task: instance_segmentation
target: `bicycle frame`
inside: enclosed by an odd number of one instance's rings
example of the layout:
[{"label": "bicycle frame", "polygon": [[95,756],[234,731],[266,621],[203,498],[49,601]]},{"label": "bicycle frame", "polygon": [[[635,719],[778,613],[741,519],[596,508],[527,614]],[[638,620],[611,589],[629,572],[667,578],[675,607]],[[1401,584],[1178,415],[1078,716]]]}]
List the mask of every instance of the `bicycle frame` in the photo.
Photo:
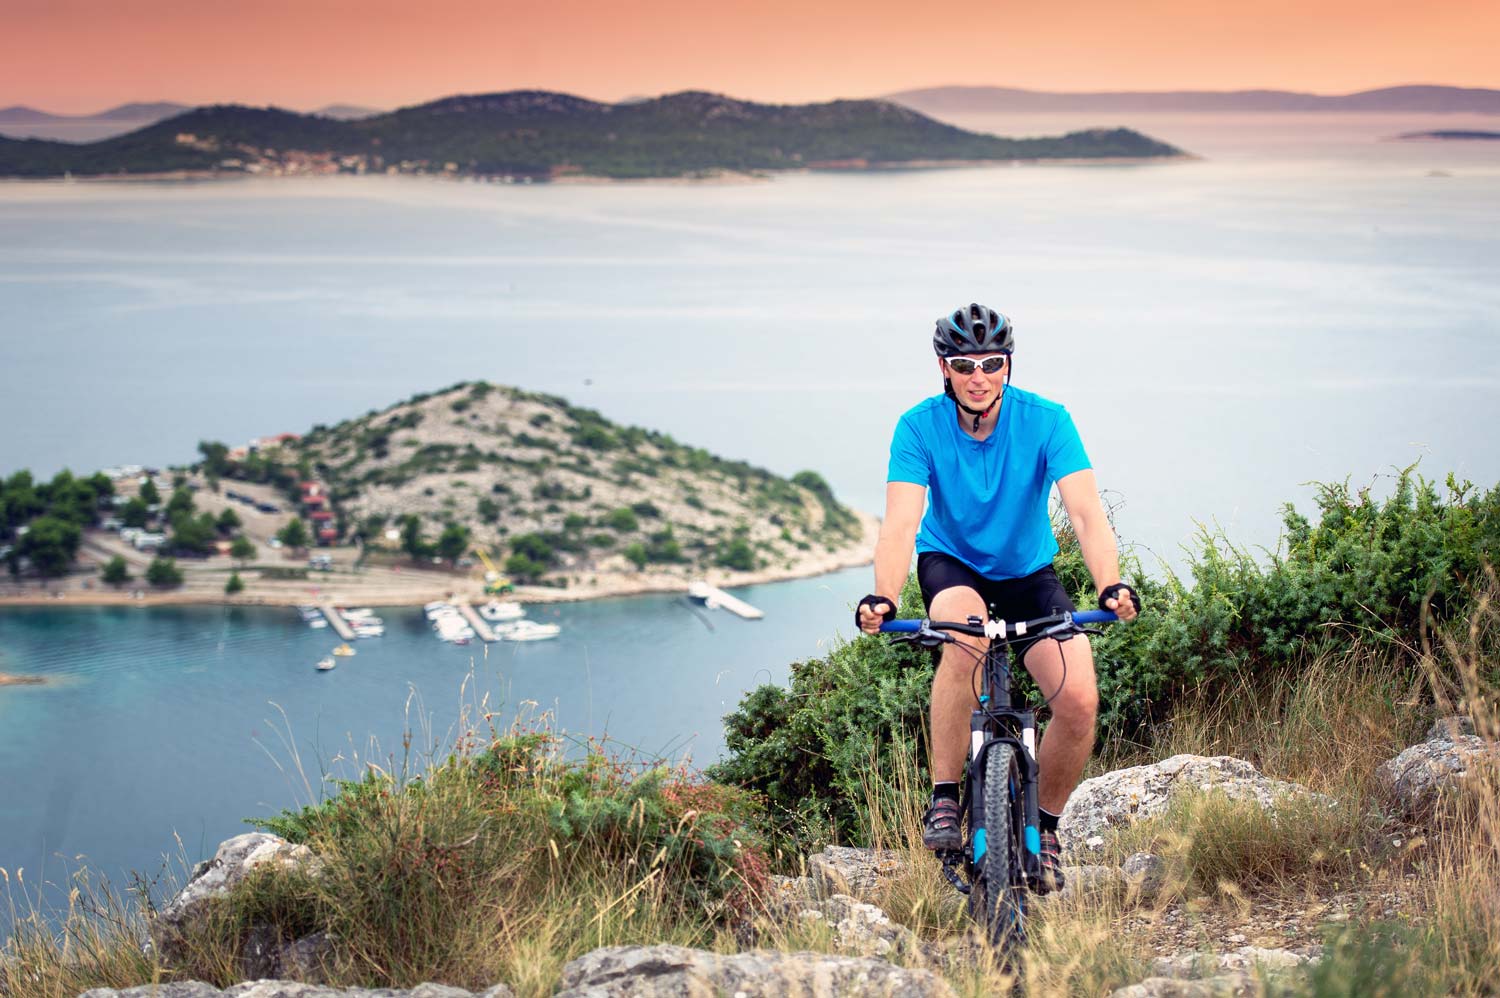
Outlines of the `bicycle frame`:
[{"label": "bicycle frame", "polygon": [[[1008,744],[1013,747],[1020,772],[1019,794],[1023,807],[1023,848],[1020,852],[1023,881],[1029,885],[1039,883],[1041,878],[1038,789],[1038,768],[1035,755],[1036,723],[1034,710],[1016,708],[1012,703],[1010,641],[992,640],[984,656],[979,704],[971,714],[971,746],[966,798],[971,828],[975,823],[974,815],[984,815],[984,780],[978,776],[983,773],[986,755],[997,744]],[[972,884],[979,863],[988,847],[986,829],[979,827],[964,857],[967,877]]]},{"label": "bicycle frame", "polygon": [[[982,819],[984,813],[984,770],[987,754],[997,745],[1012,745],[1020,779],[1021,827],[1015,849],[1008,850],[1012,857],[1011,881],[1030,889],[1042,884],[1039,820],[1039,770],[1036,758],[1036,711],[1012,703],[1012,645],[1068,634],[1090,633],[1082,625],[1117,620],[1111,611],[1090,611],[1056,614],[1010,625],[1003,620],[985,621],[973,616],[963,623],[904,620],[891,621],[881,626],[881,632],[911,634],[910,639],[931,647],[954,641],[953,632],[990,639],[981,666],[982,676],[978,707],[971,713],[970,756],[963,807],[971,834],[963,853],[940,854],[946,878],[961,892],[969,894],[989,845]],[[967,883],[960,880],[953,868],[962,862]]]}]

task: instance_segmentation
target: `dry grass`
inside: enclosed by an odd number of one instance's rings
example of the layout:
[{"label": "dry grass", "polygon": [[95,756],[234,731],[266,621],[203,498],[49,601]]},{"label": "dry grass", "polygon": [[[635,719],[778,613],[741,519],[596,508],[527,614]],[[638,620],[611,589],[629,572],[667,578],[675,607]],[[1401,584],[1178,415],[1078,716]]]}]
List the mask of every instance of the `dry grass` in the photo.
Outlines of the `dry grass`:
[{"label": "dry grass", "polygon": [[52,921],[43,916],[39,896],[8,871],[0,870],[10,922],[11,938],[0,953],[0,994],[21,998],[71,998],[92,987],[122,988],[161,980],[164,974],[157,960],[143,953],[139,942],[146,936],[146,923],[140,908],[107,884],[96,883],[86,870],[73,875],[65,910]]},{"label": "dry grass", "polygon": [[[1333,892],[1350,897],[1402,883],[1412,903],[1394,919],[1356,919],[1331,936],[1325,962],[1301,983],[1267,983],[1264,993],[1310,995],[1495,995],[1500,977],[1500,771],[1476,768],[1467,787],[1418,837],[1401,828],[1402,849],[1389,850],[1392,829],[1373,816],[1384,799],[1373,775],[1377,766],[1420,738],[1434,715],[1461,709],[1490,737],[1500,733],[1494,675],[1500,644],[1500,611],[1490,598],[1464,626],[1434,633],[1421,654],[1430,688],[1413,689],[1389,656],[1365,649],[1313,660],[1295,677],[1266,689],[1247,684],[1217,697],[1203,696],[1172,718],[1152,759],[1182,752],[1250,758],[1268,775],[1303,784],[1324,797],[1293,800],[1270,812],[1211,793],[1181,797],[1161,816],[1120,832],[1110,847],[1115,858],[1144,847],[1169,857],[1178,883],[1149,900],[1116,889],[1034,903],[1027,943],[1013,968],[1002,967],[975,936],[962,902],[919,841],[925,795],[914,762],[867,775],[868,841],[901,854],[901,870],[870,900],[916,933],[923,945],[892,960],[935,970],[964,996],[1007,994],[1019,985],[1029,997],[1100,996],[1146,977],[1153,949],[1174,938],[1162,928],[1170,911],[1199,927],[1187,946],[1221,952],[1235,947],[1213,929],[1268,906],[1301,906],[1315,918]],[[43,920],[25,891],[10,884],[12,937],[0,960],[0,981],[9,998],[68,998],[92,986],[127,986],[192,975],[224,985],[239,979],[238,940],[251,922],[280,924],[289,938],[315,928],[330,928],[343,939],[330,980],[336,985],[408,985],[432,979],[475,988],[504,980],[525,997],[552,994],[565,962],[599,946],[669,942],[730,952],[745,945],[723,908],[706,907],[695,887],[707,873],[663,851],[664,837],[691,835],[702,802],[685,782],[676,801],[684,825],[647,830],[646,812],[625,795],[619,809],[573,809],[578,834],[559,839],[557,821],[571,793],[622,787],[608,770],[563,786],[560,769],[518,758],[488,776],[460,763],[429,768],[414,782],[396,781],[308,840],[326,864],[320,877],[256,876],[217,912],[193,943],[188,962],[169,971],[138,949],[146,925],[141,909],[82,880],[65,913]],[[823,921],[786,919],[763,925],[756,946],[834,952],[838,944]],[[1151,760],[1123,753],[1107,759],[1112,767]]]}]

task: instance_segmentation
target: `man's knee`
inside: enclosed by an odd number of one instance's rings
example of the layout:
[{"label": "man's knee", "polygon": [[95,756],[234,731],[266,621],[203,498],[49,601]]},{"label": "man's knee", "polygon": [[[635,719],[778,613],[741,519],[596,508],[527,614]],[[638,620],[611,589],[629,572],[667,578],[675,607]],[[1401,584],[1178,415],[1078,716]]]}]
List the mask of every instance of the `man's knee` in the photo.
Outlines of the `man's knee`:
[{"label": "man's knee", "polygon": [[1073,726],[1093,728],[1098,710],[1098,690],[1094,678],[1091,674],[1084,677],[1068,677],[1061,690],[1050,701],[1050,708],[1054,718]]}]

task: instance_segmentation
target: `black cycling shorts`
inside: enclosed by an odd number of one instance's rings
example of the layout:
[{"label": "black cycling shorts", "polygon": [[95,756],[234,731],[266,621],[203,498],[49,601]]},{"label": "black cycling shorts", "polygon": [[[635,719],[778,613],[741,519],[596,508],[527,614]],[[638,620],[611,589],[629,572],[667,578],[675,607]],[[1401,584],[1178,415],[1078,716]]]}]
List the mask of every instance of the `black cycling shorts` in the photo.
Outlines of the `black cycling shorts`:
[{"label": "black cycling shorts", "polygon": [[958,586],[974,589],[989,608],[991,618],[1011,622],[1034,619],[1063,611],[1076,611],[1075,607],[1050,564],[1024,577],[1014,579],[996,580],[984,577],[956,558],[937,552],[923,552],[918,555],[917,575],[925,605],[930,609],[936,595],[946,589]]}]

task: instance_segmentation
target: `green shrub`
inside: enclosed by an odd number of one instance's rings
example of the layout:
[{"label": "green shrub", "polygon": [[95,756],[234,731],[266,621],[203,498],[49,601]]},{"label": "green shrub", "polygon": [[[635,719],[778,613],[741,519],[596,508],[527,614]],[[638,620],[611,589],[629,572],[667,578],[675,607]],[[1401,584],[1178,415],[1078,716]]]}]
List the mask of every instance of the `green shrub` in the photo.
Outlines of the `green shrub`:
[{"label": "green shrub", "polygon": [[111,585],[121,585],[129,581],[131,577],[127,564],[123,557],[116,555],[104,566],[101,577],[102,581]]},{"label": "green shrub", "polygon": [[601,525],[622,533],[634,532],[639,529],[639,522],[634,512],[628,508],[619,508],[604,516],[601,520]]},{"label": "green shrub", "polygon": [[[1093,640],[1099,676],[1101,737],[1150,744],[1154,727],[1188,697],[1215,690],[1282,682],[1310,660],[1359,646],[1390,649],[1390,667],[1417,681],[1423,613],[1450,619],[1467,614],[1485,558],[1500,550],[1500,487],[1482,494],[1449,478],[1445,494],[1408,470],[1399,474],[1387,499],[1338,485],[1320,487],[1316,523],[1286,508],[1287,548],[1261,563],[1217,534],[1206,534],[1185,580],[1145,578],[1127,552],[1121,568],[1143,597],[1144,611],[1134,624],[1110,627]],[[860,773],[882,774],[893,750],[908,751],[924,738],[931,672],[924,659],[881,638],[862,636],[823,657],[794,665],[789,688],[763,687],[750,693],[726,720],[728,756],[713,771],[718,778],[764,793],[781,835],[812,835],[821,820],[826,834],[852,838],[866,795],[857,784]],[[1056,571],[1081,608],[1096,604],[1075,538],[1061,528]],[[902,601],[902,616],[921,616],[922,608],[910,579]],[[1017,671],[1017,693],[1031,695],[1029,678]]]},{"label": "green shrub", "polygon": [[145,574],[146,581],[151,585],[163,588],[181,585],[183,581],[183,574],[177,565],[175,559],[158,557],[149,564]]},{"label": "green shrub", "polygon": [[715,554],[714,561],[716,565],[738,571],[752,571],[756,566],[754,552],[747,540],[741,536],[736,536],[721,546]]}]

